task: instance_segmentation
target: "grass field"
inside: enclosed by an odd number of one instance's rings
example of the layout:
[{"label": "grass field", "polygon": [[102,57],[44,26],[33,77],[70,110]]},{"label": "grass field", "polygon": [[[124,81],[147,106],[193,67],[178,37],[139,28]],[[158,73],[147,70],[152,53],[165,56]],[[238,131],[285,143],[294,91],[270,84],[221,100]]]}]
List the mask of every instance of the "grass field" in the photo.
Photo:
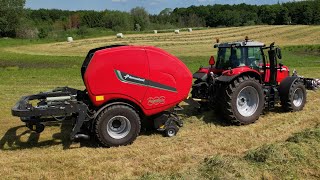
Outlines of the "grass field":
[{"label": "grass field", "polygon": [[0,178],[5,179],[157,179],[308,179],[320,179],[320,92],[308,91],[308,101],[304,111],[295,113],[282,113],[280,109],[264,114],[256,123],[246,126],[231,126],[215,116],[210,112],[199,114],[192,107],[186,106],[184,112],[180,114],[186,125],[180,129],[178,136],[171,138],[165,138],[157,132],[142,133],[132,145],[118,148],[97,148],[90,142],[73,143],[68,140],[71,127],[67,121],[62,124],[49,124],[43,134],[37,134],[28,130],[19,119],[11,116],[11,108],[22,95],[32,94],[61,86],[67,86],[84,89],[80,73],[80,68],[87,51],[95,47],[113,44],[138,44],[158,46],[174,54],[184,61],[193,72],[201,65],[206,65],[210,55],[217,53],[212,47],[216,37],[223,41],[229,41],[242,39],[247,35],[253,39],[268,43],[275,42],[283,48],[283,63],[289,66],[292,70],[296,68],[301,75],[320,78],[320,26],[249,26],[247,27],[223,28],[194,31],[190,33],[184,32],[178,35],[172,33],[133,35],[128,35],[123,39],[117,39],[113,36],[91,39],[77,40],[73,43],[58,42],[54,43],[47,43],[35,41],[0,39],[0,122]]}]

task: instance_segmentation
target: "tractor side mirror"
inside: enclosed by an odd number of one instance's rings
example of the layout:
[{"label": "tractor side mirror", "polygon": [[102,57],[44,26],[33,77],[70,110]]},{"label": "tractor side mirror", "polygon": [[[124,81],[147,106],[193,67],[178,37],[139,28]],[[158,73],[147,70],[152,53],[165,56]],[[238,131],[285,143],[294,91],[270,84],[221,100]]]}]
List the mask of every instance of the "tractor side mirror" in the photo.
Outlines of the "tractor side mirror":
[{"label": "tractor side mirror", "polygon": [[282,59],[282,53],[280,48],[276,48],[276,54],[278,58],[278,59]]},{"label": "tractor side mirror", "polygon": [[214,56],[211,56],[209,61],[209,65],[211,65],[211,66],[215,65],[215,61]]}]

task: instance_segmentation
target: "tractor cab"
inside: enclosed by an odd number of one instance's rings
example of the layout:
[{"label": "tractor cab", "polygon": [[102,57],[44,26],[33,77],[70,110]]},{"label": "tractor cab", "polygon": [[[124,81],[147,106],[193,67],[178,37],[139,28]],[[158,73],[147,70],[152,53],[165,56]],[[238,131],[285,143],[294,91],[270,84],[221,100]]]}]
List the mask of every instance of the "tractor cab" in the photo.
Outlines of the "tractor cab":
[{"label": "tractor cab", "polygon": [[218,69],[223,70],[232,69],[240,67],[250,67],[256,70],[258,70],[260,65],[263,63],[263,56],[262,49],[265,45],[266,44],[254,41],[253,41],[246,39],[245,41],[241,41],[233,42],[229,43],[215,44],[214,48],[218,48],[217,61],[215,68]]}]

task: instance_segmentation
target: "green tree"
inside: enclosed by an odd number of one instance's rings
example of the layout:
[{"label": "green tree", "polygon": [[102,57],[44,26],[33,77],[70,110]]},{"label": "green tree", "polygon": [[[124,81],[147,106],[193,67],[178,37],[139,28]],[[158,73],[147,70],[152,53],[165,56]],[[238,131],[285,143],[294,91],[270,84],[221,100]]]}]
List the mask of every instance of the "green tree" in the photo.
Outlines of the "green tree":
[{"label": "green tree", "polygon": [[221,18],[223,23],[224,22],[226,23],[223,25],[230,26],[239,26],[241,24],[241,20],[239,11],[235,11],[227,10],[225,11],[221,14],[219,15],[224,15]]},{"label": "green tree", "polygon": [[318,24],[319,26],[320,22],[320,0],[316,0],[312,3],[314,3],[313,8],[314,8],[313,11],[314,12],[313,17],[313,24]]},{"label": "green tree", "polygon": [[191,14],[188,16],[187,25],[187,26],[192,27],[201,27],[205,26],[205,20],[201,18],[195,14]]},{"label": "green tree", "polygon": [[310,4],[307,4],[303,6],[302,11],[302,23],[305,24],[311,24],[313,20],[313,15],[312,6],[311,8]]},{"label": "green tree", "polygon": [[262,23],[268,24],[271,25],[275,24],[277,16],[277,14],[276,10],[274,6],[266,5],[262,6],[261,7],[259,13],[259,17]]},{"label": "green tree", "polygon": [[133,25],[134,23],[132,18],[130,14],[126,12],[116,11],[106,11],[105,15],[103,20],[105,24],[104,27],[116,31],[128,31],[133,30]]},{"label": "green tree", "polygon": [[289,12],[287,8],[285,7],[280,7],[280,8],[277,15],[275,23],[276,24],[280,25],[285,24],[289,24],[290,19],[289,18]]},{"label": "green tree", "polygon": [[86,27],[92,28],[99,27],[103,27],[104,21],[103,23],[103,19],[104,13],[102,12],[91,11],[88,11],[84,12],[82,17],[81,18],[81,25],[88,26]]},{"label": "green tree", "polygon": [[166,8],[160,12],[159,15],[160,16],[170,16],[172,12],[172,9],[170,8]]},{"label": "green tree", "polygon": [[0,36],[2,37],[7,36],[11,37],[15,37],[16,33],[15,31],[19,26],[20,21],[23,16],[23,9],[25,4],[25,0],[0,0]]},{"label": "green tree", "polygon": [[147,11],[146,12],[145,8],[141,7],[138,7],[131,9],[131,14],[133,18],[134,22],[134,26],[135,24],[139,24],[141,26],[141,30],[143,30],[147,29],[150,23],[149,15]]}]

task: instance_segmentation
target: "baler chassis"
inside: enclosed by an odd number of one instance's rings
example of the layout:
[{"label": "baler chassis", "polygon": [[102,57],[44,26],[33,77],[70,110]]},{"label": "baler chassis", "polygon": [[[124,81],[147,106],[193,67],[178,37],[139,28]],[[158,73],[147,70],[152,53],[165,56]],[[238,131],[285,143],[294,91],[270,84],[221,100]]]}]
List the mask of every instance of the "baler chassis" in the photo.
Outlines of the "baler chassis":
[{"label": "baler chassis", "polygon": [[[89,104],[86,97],[87,96],[86,92],[67,87],[57,88],[48,92],[42,92],[38,94],[22,97],[12,109],[12,115],[19,117],[26,125],[31,130],[41,134],[45,127],[44,123],[47,122],[61,121],[68,120],[67,117],[76,117],[70,137],[71,141],[79,138],[88,139],[90,138],[86,131],[91,130],[92,120],[94,120],[99,112],[91,111],[87,104]],[[158,131],[163,132],[165,136],[170,137],[176,135],[183,123],[175,113],[168,111],[159,114],[155,119],[155,127]],[[123,105],[123,103],[112,103],[108,106],[117,105]],[[182,110],[177,107],[172,109],[175,111]],[[86,126],[85,132],[82,132]]]}]

